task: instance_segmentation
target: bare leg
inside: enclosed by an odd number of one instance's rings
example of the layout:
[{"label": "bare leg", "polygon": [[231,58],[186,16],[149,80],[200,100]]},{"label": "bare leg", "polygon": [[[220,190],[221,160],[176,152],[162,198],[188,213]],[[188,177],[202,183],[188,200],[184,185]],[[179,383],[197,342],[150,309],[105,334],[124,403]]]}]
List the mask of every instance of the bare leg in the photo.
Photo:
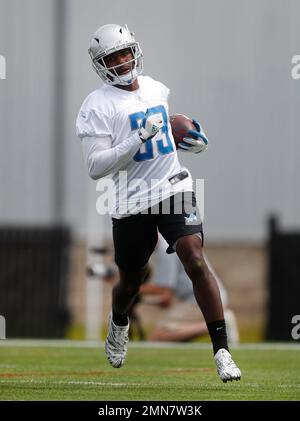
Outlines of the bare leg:
[{"label": "bare leg", "polygon": [[125,272],[120,269],[120,281],[114,286],[112,296],[112,316],[109,317],[109,325],[107,337],[105,343],[105,352],[110,363],[114,368],[118,368],[122,367],[125,361],[127,350],[128,335],[129,331],[128,311],[139,291],[140,284],[143,282],[148,272],[148,268],[147,264],[144,268],[131,272]]},{"label": "bare leg", "polygon": [[119,268],[120,278],[119,282],[114,286],[112,293],[112,308],[114,313],[119,314],[124,314],[128,313],[128,311],[139,291],[140,286],[144,281],[148,275],[149,269],[148,264],[141,269],[131,272],[125,272]]},{"label": "bare leg", "polygon": [[224,318],[223,308],[219,290],[216,280],[206,265],[203,255],[201,241],[199,237],[194,235],[190,235],[179,238],[176,247],[176,251],[180,259],[184,266],[186,272],[193,284],[194,295],[199,306],[207,323],[213,322],[219,320],[223,320]]}]

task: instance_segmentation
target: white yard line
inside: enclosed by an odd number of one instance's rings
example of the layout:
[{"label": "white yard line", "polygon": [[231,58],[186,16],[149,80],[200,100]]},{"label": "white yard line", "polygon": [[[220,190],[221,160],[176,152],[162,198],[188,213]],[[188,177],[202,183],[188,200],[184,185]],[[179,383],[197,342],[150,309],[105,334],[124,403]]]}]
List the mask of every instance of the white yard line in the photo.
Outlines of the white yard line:
[{"label": "white yard line", "polygon": [[44,380],[37,380],[33,379],[27,380],[17,380],[13,379],[11,380],[7,379],[7,380],[0,379],[0,384],[33,384],[49,386],[50,385],[66,385],[95,386],[99,386],[122,387],[130,387],[128,386],[136,387],[140,387],[143,385],[140,383],[116,383],[108,382],[88,381],[66,381],[62,380],[56,381],[58,380],[51,381],[50,379]]},{"label": "white yard line", "polygon": [[[11,347],[46,347],[79,348],[102,348],[105,344],[100,341],[88,341],[66,340],[44,340],[10,339],[0,340],[0,348]],[[211,349],[211,345],[208,343],[189,343],[149,342],[129,342],[129,348],[162,349]],[[300,351],[300,342],[276,343],[268,343],[264,342],[262,343],[246,343],[230,346],[231,349],[252,350],[295,350]]]},{"label": "white yard line", "polygon": [[[148,381],[144,383],[130,383],[126,382],[122,383],[108,382],[91,381],[53,380],[49,379],[45,380],[41,380],[29,379],[25,380],[19,379],[0,379],[0,385],[18,385],[23,384],[43,386],[47,387],[56,386],[75,386],[73,385],[82,386],[102,387],[123,388],[132,388],[151,387],[155,388],[170,385],[169,383],[149,383]],[[300,389],[300,384],[282,384],[274,386],[275,389]],[[243,385],[255,390],[261,387],[261,384],[257,383],[248,383]],[[177,388],[179,386],[183,387],[186,386],[186,383],[176,383]],[[215,386],[216,390],[223,387],[221,384]]]}]

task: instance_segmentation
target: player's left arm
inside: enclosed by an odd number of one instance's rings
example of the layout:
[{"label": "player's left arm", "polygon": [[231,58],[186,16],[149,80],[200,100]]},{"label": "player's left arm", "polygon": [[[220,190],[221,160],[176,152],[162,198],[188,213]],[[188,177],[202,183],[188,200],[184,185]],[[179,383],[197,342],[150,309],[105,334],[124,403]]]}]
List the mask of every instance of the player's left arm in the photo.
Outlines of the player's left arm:
[{"label": "player's left arm", "polygon": [[191,137],[184,137],[182,141],[183,142],[179,142],[178,147],[181,151],[188,152],[198,153],[206,151],[208,148],[208,140],[199,122],[193,119],[193,123],[195,127],[195,130],[189,130],[188,133]]}]

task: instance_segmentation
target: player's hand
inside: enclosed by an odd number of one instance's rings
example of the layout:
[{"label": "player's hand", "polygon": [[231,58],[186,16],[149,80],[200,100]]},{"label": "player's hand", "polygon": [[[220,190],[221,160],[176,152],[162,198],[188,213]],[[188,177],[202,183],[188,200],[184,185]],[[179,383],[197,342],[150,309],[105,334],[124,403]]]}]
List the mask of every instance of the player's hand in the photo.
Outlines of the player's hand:
[{"label": "player's hand", "polygon": [[187,152],[198,153],[206,151],[208,147],[208,140],[206,136],[201,127],[200,123],[193,119],[193,123],[196,129],[197,130],[189,130],[187,133],[194,137],[193,138],[187,137],[183,138],[182,142],[178,142],[178,148],[182,151]]},{"label": "player's hand", "polygon": [[147,109],[147,111],[144,118],[141,123],[139,130],[139,135],[142,141],[144,142],[149,139],[150,139],[156,135],[163,126],[164,124],[163,120],[160,114],[155,114],[149,115]]}]

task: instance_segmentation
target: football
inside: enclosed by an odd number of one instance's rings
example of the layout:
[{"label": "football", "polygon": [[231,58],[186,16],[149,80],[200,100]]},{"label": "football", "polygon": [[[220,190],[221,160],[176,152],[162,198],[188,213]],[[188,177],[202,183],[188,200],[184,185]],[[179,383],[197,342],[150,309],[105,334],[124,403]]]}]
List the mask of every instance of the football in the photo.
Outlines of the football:
[{"label": "football", "polygon": [[172,130],[172,132],[176,146],[177,149],[178,147],[178,143],[182,141],[184,137],[188,137],[192,138],[194,137],[187,133],[190,130],[196,130],[196,128],[194,125],[192,120],[186,116],[182,114],[175,114],[169,117]]}]

